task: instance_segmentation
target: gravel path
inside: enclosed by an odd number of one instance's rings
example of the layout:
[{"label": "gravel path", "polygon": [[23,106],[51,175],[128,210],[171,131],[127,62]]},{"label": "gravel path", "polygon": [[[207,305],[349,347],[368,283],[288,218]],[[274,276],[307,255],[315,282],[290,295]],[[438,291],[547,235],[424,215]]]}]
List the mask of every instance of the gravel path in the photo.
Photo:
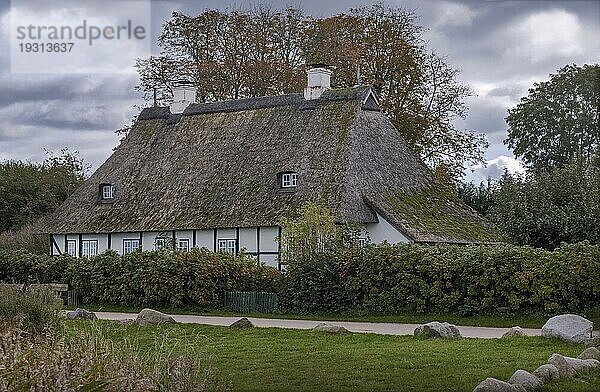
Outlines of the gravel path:
[{"label": "gravel path", "polygon": [[[297,320],[258,318],[250,317],[248,318],[256,327],[269,327],[299,329],[311,329],[320,323],[343,326],[350,331],[360,333],[370,333],[392,335],[412,335],[414,330],[419,324],[382,323],[362,322],[334,321]],[[220,326],[228,326],[241,317],[239,316],[234,317],[216,316],[178,315],[171,315],[177,322],[201,324]],[[457,326],[463,337],[474,338],[500,338],[509,328],[474,327],[470,326]],[[99,319],[112,320],[135,319],[138,314],[132,313],[100,312],[95,312]],[[524,329],[525,333],[530,336],[535,336],[540,335],[541,330],[537,329]]]}]

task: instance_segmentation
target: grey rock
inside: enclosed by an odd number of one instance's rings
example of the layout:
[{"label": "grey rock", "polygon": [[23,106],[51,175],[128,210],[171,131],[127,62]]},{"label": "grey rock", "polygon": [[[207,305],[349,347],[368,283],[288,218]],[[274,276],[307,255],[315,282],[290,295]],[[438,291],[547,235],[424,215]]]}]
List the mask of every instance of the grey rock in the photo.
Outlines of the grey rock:
[{"label": "grey rock", "polygon": [[551,337],[555,337],[568,342],[578,344],[583,343],[592,336],[593,323],[590,321],[580,316],[572,314],[564,314],[562,315],[554,316],[547,321],[542,328],[541,336]]},{"label": "grey rock", "polygon": [[520,326],[515,326],[513,327],[502,335],[502,338],[509,338],[519,336],[526,336],[525,332],[524,331]]},{"label": "grey rock", "polygon": [[576,358],[583,359],[593,359],[600,360],[600,350],[599,350],[595,347],[588,347]]},{"label": "grey rock", "polygon": [[520,385],[524,387],[527,392],[539,392],[543,391],[543,381],[536,376],[524,370],[516,370],[508,381],[509,384]]},{"label": "grey rock", "polygon": [[600,347],[600,336],[593,336],[593,337],[585,339],[583,343],[584,343],[586,347]]},{"label": "grey rock", "polygon": [[324,332],[334,334],[346,334],[350,333],[347,329],[341,326],[333,325],[325,323],[320,323],[311,330],[314,332]]},{"label": "grey rock", "polygon": [[461,335],[457,327],[453,325],[446,322],[442,323],[434,321],[426,324],[421,325],[414,330],[414,336],[425,338],[437,338],[460,339]]},{"label": "grey rock", "polygon": [[142,326],[154,325],[165,324],[172,324],[176,323],[174,319],[170,316],[158,311],[151,309],[143,309],[138,315],[135,320],[135,324]]},{"label": "grey rock", "polygon": [[66,317],[71,320],[78,319],[97,320],[97,317],[95,313],[86,310],[81,308],[78,308],[74,311],[70,311],[66,313]]},{"label": "grey rock", "polygon": [[474,392],[516,392],[525,391],[524,387],[520,385],[513,385],[503,381],[492,378],[487,378],[475,387]]},{"label": "grey rock", "polygon": [[582,359],[576,358],[564,357],[568,364],[574,369],[576,373],[583,374],[587,373],[593,369],[600,366],[600,361],[593,359]]},{"label": "grey rock", "polygon": [[247,318],[243,317],[245,318],[241,318],[230,325],[231,328],[236,328],[240,329],[253,328],[254,326],[252,322]]},{"label": "grey rock", "polygon": [[555,366],[558,370],[559,374],[561,378],[570,378],[574,377],[576,373],[574,368],[567,361],[564,356],[555,353],[549,358],[548,363]]},{"label": "grey rock", "polygon": [[125,325],[129,325],[134,323],[136,321],[133,319],[122,319],[117,321],[119,322],[118,323]]},{"label": "grey rock", "polygon": [[558,381],[560,378],[559,370],[555,365],[549,364],[545,364],[538,367],[532,374],[537,377],[543,382],[551,382]]}]

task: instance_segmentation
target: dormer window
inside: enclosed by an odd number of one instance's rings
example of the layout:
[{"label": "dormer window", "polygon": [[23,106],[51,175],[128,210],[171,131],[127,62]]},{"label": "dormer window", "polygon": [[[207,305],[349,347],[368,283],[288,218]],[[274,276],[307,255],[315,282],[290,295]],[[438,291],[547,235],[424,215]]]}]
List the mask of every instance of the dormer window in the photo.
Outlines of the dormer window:
[{"label": "dormer window", "polygon": [[287,172],[281,174],[281,187],[284,188],[293,188],[297,186],[297,173],[293,172]]},{"label": "dormer window", "polygon": [[102,200],[113,200],[114,198],[114,186],[111,184],[101,184],[100,189],[100,195]]}]

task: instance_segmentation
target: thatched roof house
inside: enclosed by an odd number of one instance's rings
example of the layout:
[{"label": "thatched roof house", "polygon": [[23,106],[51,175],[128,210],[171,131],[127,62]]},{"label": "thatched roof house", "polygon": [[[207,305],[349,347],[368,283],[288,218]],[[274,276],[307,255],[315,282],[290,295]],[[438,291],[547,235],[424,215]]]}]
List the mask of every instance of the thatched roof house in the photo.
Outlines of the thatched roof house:
[{"label": "thatched roof house", "polygon": [[278,224],[281,217],[293,213],[306,202],[325,202],[341,222],[362,223],[373,241],[470,243],[495,241],[495,234],[481,217],[457,199],[442,192],[432,173],[407,146],[401,136],[380,109],[375,95],[369,87],[329,89],[329,71],[319,69],[309,71],[309,85],[304,93],[209,103],[193,104],[194,92],[189,89],[178,90],[172,106],[144,109],[127,137],[111,156],[52,216],[49,230],[53,235],[53,253],[67,252],[88,255],[111,248],[125,253],[140,246],[146,249],[165,244],[161,237],[173,238],[179,247],[204,246],[214,250],[235,251],[244,248],[263,260],[274,262],[278,251],[275,239],[279,232]]}]

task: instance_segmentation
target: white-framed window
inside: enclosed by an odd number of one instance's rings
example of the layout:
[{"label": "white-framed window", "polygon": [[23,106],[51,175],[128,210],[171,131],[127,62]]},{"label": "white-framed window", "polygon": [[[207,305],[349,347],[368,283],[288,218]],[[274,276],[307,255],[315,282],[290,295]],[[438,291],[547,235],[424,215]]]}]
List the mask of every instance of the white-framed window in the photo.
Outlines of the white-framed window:
[{"label": "white-framed window", "polygon": [[234,254],[236,253],[236,240],[234,239],[219,239],[218,242],[218,251],[221,252],[229,253]]},{"label": "white-framed window", "polygon": [[189,251],[189,239],[178,239],[177,244],[177,249],[180,251]]},{"label": "white-framed window", "polygon": [[98,253],[98,240],[82,240],[81,243],[81,248],[82,246],[81,253],[82,257],[89,257],[96,256]]},{"label": "white-framed window", "polygon": [[367,238],[363,237],[359,237],[357,240],[357,244],[359,248],[364,248],[366,246],[367,242]]},{"label": "white-framed window", "polygon": [[123,242],[123,253],[124,255],[129,254],[140,248],[140,240],[138,239],[124,239]]},{"label": "white-framed window", "polygon": [[168,238],[160,237],[155,238],[154,247],[155,250],[159,250],[167,248],[170,242]]},{"label": "white-framed window", "polygon": [[114,186],[110,184],[103,184],[101,187],[101,195],[103,200],[109,200],[114,198]]},{"label": "white-framed window", "polygon": [[67,254],[69,254],[71,256],[76,257],[76,240],[68,240],[67,243],[67,250],[66,248]]},{"label": "white-framed window", "polygon": [[297,173],[293,172],[288,172],[290,173],[283,173],[281,176],[281,187],[284,188],[289,188],[296,187],[297,185]]}]

